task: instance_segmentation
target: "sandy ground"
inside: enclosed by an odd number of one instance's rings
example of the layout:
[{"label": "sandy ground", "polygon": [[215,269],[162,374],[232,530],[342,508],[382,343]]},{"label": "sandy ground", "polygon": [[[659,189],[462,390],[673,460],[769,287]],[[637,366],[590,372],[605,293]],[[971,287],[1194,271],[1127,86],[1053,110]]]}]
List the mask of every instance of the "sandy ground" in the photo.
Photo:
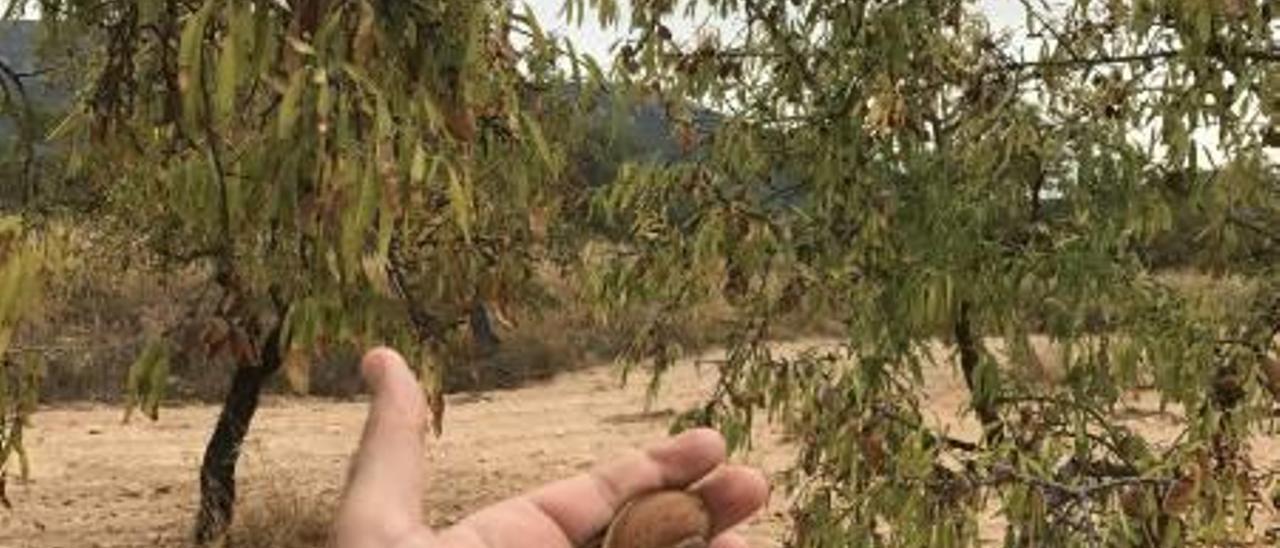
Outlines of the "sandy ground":
[{"label": "sandy ground", "polygon": [[[204,443],[217,415],[217,408],[200,406],[163,409],[159,423],[142,420],[121,424],[121,409],[100,407],[42,409],[27,437],[33,468],[30,482],[10,482],[9,495],[16,506],[11,511],[0,510],[0,548],[183,546],[188,535],[196,501],[195,476]],[[428,443],[426,504],[428,519],[435,525],[447,524],[470,511],[540,483],[582,471],[598,461],[664,436],[673,410],[686,408],[708,393],[715,378],[687,363],[673,371],[651,413],[644,412],[646,378],[634,378],[631,387],[621,388],[617,369],[599,368],[564,374],[551,381],[511,391],[451,397],[443,436]],[[366,408],[363,402],[339,403],[318,400],[273,398],[265,402],[255,421],[240,468],[242,497],[247,514],[262,512],[263,501],[300,506],[321,529],[336,498],[348,457],[358,438]],[[948,367],[930,372],[930,413],[967,438],[974,426],[955,419],[966,403],[963,381]],[[756,548],[780,546],[785,530],[784,503],[776,491],[774,502],[744,530]],[[775,473],[788,463],[789,453],[772,432],[762,431],[767,443],[735,459]],[[1143,432],[1157,439],[1176,428],[1165,416],[1145,414],[1133,420]],[[1274,465],[1280,444],[1274,437],[1261,440],[1254,455]],[[280,515],[265,512],[268,521]]]},{"label": "sandy ground", "polygon": [[[26,436],[33,467],[30,482],[9,482],[13,511],[0,510],[0,548],[181,546],[189,532],[197,496],[194,479],[204,444],[219,411],[212,406],[163,408],[159,422],[136,419],[130,424],[121,424],[121,409],[106,407],[58,408],[40,410]],[[688,366],[677,370],[651,412],[645,413],[645,378],[638,377],[626,388],[621,387],[617,369],[597,368],[564,374],[549,382],[511,391],[450,397],[443,436],[428,442],[426,509],[432,524],[445,524],[475,509],[541,483],[585,470],[597,461],[663,437],[673,412],[705,396],[715,379]],[[241,500],[297,501],[324,506],[315,510],[327,513],[337,496],[347,460],[360,434],[366,403],[274,398],[265,401],[254,422],[240,467]],[[760,546],[777,546],[779,519],[766,517],[747,531]],[[735,459],[777,470],[787,456],[777,448]]]}]

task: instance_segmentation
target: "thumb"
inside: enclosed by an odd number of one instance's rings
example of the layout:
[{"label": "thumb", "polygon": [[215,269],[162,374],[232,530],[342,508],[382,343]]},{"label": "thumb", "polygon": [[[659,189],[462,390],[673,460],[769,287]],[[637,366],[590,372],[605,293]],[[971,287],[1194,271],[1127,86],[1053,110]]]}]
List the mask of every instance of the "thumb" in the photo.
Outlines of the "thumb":
[{"label": "thumb", "polygon": [[403,357],[391,348],[377,348],[367,353],[361,361],[361,372],[373,396],[360,443],[353,460],[344,497],[339,509],[337,530],[339,541],[353,532],[366,539],[371,535],[386,542],[391,542],[421,528],[421,504],[423,473],[424,438],[427,421],[427,409],[423,394]]}]

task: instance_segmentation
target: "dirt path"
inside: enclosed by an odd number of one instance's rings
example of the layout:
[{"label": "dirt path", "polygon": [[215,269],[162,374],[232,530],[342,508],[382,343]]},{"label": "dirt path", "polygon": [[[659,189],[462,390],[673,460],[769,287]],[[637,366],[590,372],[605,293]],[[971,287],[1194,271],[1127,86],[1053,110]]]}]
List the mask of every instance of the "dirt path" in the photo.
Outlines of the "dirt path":
[{"label": "dirt path", "polygon": [[[10,483],[14,511],[0,510],[0,548],[184,546],[196,502],[195,477],[203,446],[218,409],[206,406],[165,409],[159,422],[120,423],[121,411],[115,407],[42,409],[27,436],[33,467],[30,483]],[[509,391],[451,398],[443,437],[428,442],[426,507],[430,523],[444,525],[479,507],[544,482],[582,471],[598,461],[664,436],[673,410],[684,409],[706,395],[715,381],[711,373],[686,364],[673,370],[652,414],[644,414],[645,378],[636,378],[628,388],[620,388],[617,369],[599,368],[564,374],[549,382]],[[240,472],[243,505],[237,527],[244,534],[278,533],[289,540],[267,542],[260,536],[240,545],[289,547],[321,544],[349,454],[359,436],[366,404],[299,399],[271,399],[262,407],[249,438]],[[967,401],[963,380],[949,367],[929,371],[927,414],[956,434],[972,438],[974,425],[958,418]],[[784,531],[783,502],[776,491],[771,507],[745,530],[755,548],[780,547]],[[772,433],[761,430],[767,441],[752,453],[736,458],[775,474],[790,456]],[[1127,422],[1152,439],[1167,439],[1177,426],[1166,417],[1152,414]],[[1275,465],[1280,453],[1280,440],[1270,436],[1253,447],[1257,464]],[[989,539],[1000,532],[997,525],[983,532]]]}]

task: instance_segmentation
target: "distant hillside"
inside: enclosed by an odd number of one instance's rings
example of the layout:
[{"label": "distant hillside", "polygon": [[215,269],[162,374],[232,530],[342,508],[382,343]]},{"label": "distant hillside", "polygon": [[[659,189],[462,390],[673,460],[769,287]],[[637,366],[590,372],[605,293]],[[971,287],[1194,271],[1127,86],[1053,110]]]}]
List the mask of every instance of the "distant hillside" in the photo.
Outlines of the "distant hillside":
[{"label": "distant hillside", "polygon": [[[0,62],[13,71],[19,73],[30,73],[36,69],[36,41],[38,29],[35,21],[0,21]],[[24,78],[23,83],[28,97],[38,106],[53,99],[38,78]],[[13,134],[13,122],[0,115],[0,142]]]},{"label": "distant hillside", "polygon": [[14,70],[23,71],[31,70],[34,53],[34,43],[37,29],[36,22],[30,21],[0,21],[0,58]]},{"label": "distant hillside", "polygon": [[[612,180],[618,164],[627,161],[670,163],[690,160],[689,154],[682,150],[673,133],[673,127],[661,105],[650,103],[637,104],[625,109],[619,124],[610,130],[614,115],[610,97],[602,97],[594,120],[595,130],[599,136],[603,149],[595,151],[586,161],[587,177],[592,184],[606,184]],[[39,23],[35,21],[0,21],[0,62],[18,73],[35,72],[39,64],[37,57],[37,42],[39,35]],[[27,95],[38,107],[46,107],[65,102],[69,94],[51,87],[37,77],[24,79]],[[708,110],[699,110],[694,112],[694,124],[704,136],[712,132],[721,124],[721,115]],[[12,121],[0,116],[0,142],[13,133]]]},{"label": "distant hillside", "polygon": [[[36,67],[36,41],[38,34],[38,23],[34,21],[0,21],[0,61],[13,71],[20,73],[29,73],[34,71]],[[29,87],[28,92],[37,98],[44,91],[38,79],[27,79],[23,82]]]}]

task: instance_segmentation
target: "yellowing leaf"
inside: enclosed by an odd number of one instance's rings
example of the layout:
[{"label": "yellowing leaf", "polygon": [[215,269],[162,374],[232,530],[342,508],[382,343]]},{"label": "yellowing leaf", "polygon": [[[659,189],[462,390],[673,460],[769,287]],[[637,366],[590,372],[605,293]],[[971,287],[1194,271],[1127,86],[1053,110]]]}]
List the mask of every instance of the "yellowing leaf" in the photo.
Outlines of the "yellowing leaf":
[{"label": "yellowing leaf", "polygon": [[554,169],[554,158],[542,132],[541,127],[528,113],[524,113],[523,116],[524,125],[529,137],[532,141],[539,156],[543,163],[549,168]]},{"label": "yellowing leaf", "polygon": [[373,52],[376,41],[375,31],[375,20],[376,14],[373,6],[369,1],[360,2],[360,16],[353,44],[353,60],[359,64],[365,64],[370,58]]},{"label": "yellowing leaf", "polygon": [[433,432],[438,438],[442,433],[442,423],[445,410],[445,403],[443,387],[444,372],[436,353],[429,349],[424,348],[419,352],[418,365],[420,383],[432,414],[432,420],[431,424]]},{"label": "yellowing leaf", "polygon": [[169,350],[166,342],[157,338],[150,342],[129,369],[126,384],[127,396],[129,400],[124,419],[128,423],[135,408],[140,410],[152,420],[158,420],[158,408],[166,392],[169,369]]},{"label": "yellowing leaf", "polygon": [[46,136],[46,140],[53,141],[60,140],[83,126],[84,122],[87,118],[86,114],[80,110],[76,110],[68,113]]},{"label": "yellowing leaf", "polygon": [[428,94],[424,94],[422,101],[422,107],[429,127],[438,131],[444,124],[444,116],[435,100]]},{"label": "yellowing leaf", "polygon": [[282,365],[290,388],[297,393],[304,395],[309,393],[310,385],[310,373],[312,366],[312,361],[305,351],[296,347],[289,350],[285,357]]},{"label": "yellowing leaf", "polygon": [[315,48],[310,44],[293,36],[287,36],[286,40],[289,46],[296,52],[306,56],[314,56],[316,52]]},{"label": "yellowing leaf", "polygon": [[459,228],[463,233],[465,240],[469,243],[471,239],[472,206],[467,186],[453,166],[449,164],[448,169],[449,180],[448,185],[448,193],[451,206],[455,215],[455,220]]},{"label": "yellowing leaf", "polygon": [[300,104],[306,84],[305,71],[300,70],[291,75],[288,87],[282,99],[280,106],[279,121],[277,135],[281,140],[286,139],[293,135],[300,116]]},{"label": "yellowing leaf", "polygon": [[223,37],[217,68],[216,88],[214,98],[215,116],[220,120],[225,120],[234,110],[241,69],[241,60],[244,56],[243,48],[245,40],[245,36],[251,32],[252,20],[244,17],[241,13],[247,13],[248,9],[242,9],[232,14],[229,31]]},{"label": "yellowing leaf", "polygon": [[425,150],[419,145],[415,145],[410,171],[410,181],[415,184],[420,184],[425,180],[427,173],[427,156]]},{"label": "yellowing leaf", "polygon": [[210,0],[190,16],[183,29],[179,45],[179,87],[182,94],[184,121],[190,126],[197,126],[203,111],[204,98],[203,69],[203,43],[214,2]]}]

